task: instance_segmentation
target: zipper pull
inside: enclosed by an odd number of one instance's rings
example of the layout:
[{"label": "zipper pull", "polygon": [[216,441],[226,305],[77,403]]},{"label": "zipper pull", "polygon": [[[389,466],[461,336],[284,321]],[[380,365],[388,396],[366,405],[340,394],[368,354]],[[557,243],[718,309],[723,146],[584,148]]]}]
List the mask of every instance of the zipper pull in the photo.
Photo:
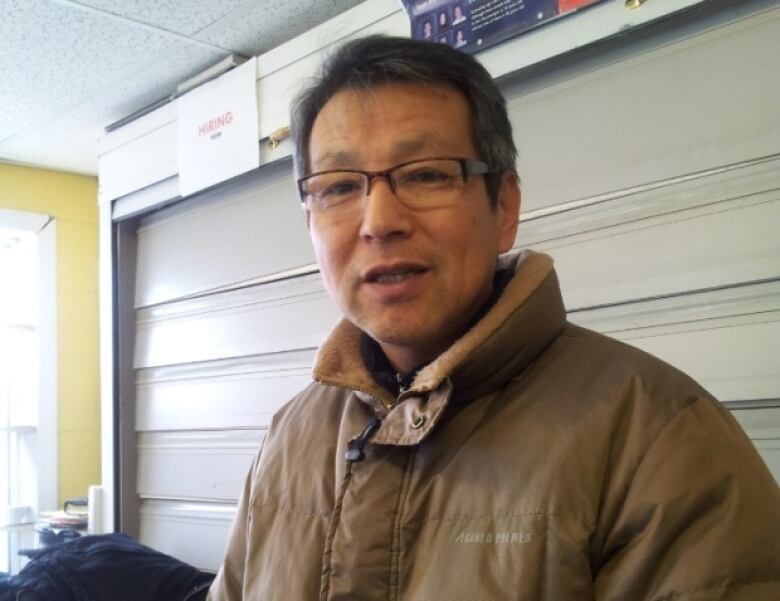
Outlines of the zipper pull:
[{"label": "zipper pull", "polygon": [[400,373],[396,373],[395,376],[399,391],[399,395],[407,390],[409,385],[405,380],[404,376]]},{"label": "zipper pull", "polygon": [[348,444],[348,449],[345,454],[346,461],[351,462],[361,462],[365,457],[363,449],[368,440],[378,428],[381,424],[381,420],[375,416],[368,423],[362,432]]}]

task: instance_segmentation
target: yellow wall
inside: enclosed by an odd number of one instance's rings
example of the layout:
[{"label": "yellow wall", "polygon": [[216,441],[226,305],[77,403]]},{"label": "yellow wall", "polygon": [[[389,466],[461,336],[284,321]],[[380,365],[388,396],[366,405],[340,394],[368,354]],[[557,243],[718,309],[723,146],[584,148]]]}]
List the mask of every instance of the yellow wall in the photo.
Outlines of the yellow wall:
[{"label": "yellow wall", "polygon": [[98,232],[97,179],[91,177],[0,163],[0,208],[48,214],[56,219],[57,251],[58,332],[58,494],[60,505],[67,497],[86,496],[88,485],[100,483],[100,417],[99,384],[98,295]]}]

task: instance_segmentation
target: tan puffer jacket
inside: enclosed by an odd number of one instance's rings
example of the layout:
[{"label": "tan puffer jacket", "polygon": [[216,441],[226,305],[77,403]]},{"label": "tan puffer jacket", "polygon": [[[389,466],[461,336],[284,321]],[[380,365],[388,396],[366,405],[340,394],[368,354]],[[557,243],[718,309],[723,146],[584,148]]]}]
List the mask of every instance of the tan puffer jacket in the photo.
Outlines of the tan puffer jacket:
[{"label": "tan puffer jacket", "polygon": [[[211,590],[210,601],[312,601],[316,600],[389,601],[584,601],[780,600],[780,493],[768,470],[729,412],[691,379],[656,359],[616,341],[567,324],[551,259],[528,251],[515,258],[516,274],[490,312],[449,350],[419,373],[411,389],[395,400],[367,374],[359,353],[360,332],[346,321],[338,325],[319,353],[312,384],[277,414],[247,480],[223,566]],[[357,463],[344,461],[348,444],[375,415],[383,419]]]}]

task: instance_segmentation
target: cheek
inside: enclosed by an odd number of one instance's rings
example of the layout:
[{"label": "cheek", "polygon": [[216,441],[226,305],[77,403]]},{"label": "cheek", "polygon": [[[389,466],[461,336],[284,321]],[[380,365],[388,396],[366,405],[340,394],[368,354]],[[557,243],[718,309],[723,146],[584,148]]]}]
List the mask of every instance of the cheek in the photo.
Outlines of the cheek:
[{"label": "cheek", "polygon": [[339,283],[342,279],[347,266],[348,252],[344,240],[330,233],[311,229],[311,239],[315,255],[327,292],[333,297],[337,297],[339,293]]},{"label": "cheek", "polygon": [[465,215],[457,221],[453,221],[448,224],[443,224],[439,231],[439,240],[444,248],[449,248],[452,257],[459,257],[465,267],[469,267],[484,263],[498,254],[499,234],[493,222],[486,220],[482,215]]},{"label": "cheek", "polygon": [[482,289],[486,284],[487,280],[492,281],[496,259],[498,255],[499,233],[491,224],[479,219],[470,219],[456,232],[450,232],[450,240],[458,242],[454,244],[450,243],[451,255],[455,272],[453,276],[459,283],[460,288],[468,295],[475,289]]}]

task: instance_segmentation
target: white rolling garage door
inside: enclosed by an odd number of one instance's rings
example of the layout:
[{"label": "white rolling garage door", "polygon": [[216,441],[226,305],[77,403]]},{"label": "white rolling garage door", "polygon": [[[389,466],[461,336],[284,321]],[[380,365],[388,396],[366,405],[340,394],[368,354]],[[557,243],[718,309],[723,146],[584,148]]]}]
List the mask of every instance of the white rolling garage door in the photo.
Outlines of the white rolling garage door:
[{"label": "white rolling garage door", "polygon": [[[554,256],[572,321],[607,333],[647,350],[688,372],[732,408],[776,474],[780,478],[780,190],[780,115],[776,109],[780,93],[775,57],[780,56],[778,14],[765,15],[655,47],[626,60],[622,56],[633,48],[627,44],[518,82],[504,82],[520,149],[526,217],[522,219],[516,246],[541,249]],[[307,383],[315,349],[339,316],[312,268],[313,258],[287,160],[246,177],[141,219],[137,233],[134,363],[140,529],[141,541],[203,568],[217,569],[245,473],[274,411]]]},{"label": "white rolling garage door", "polygon": [[237,183],[142,219],[138,231],[135,358],[139,512],[141,541],[203,568],[216,568],[221,562],[226,534],[245,475],[274,412],[307,383],[315,349],[339,315],[323,291],[317,274],[284,278],[285,273],[300,267],[311,272],[312,252],[286,160],[284,166],[268,168]]}]

